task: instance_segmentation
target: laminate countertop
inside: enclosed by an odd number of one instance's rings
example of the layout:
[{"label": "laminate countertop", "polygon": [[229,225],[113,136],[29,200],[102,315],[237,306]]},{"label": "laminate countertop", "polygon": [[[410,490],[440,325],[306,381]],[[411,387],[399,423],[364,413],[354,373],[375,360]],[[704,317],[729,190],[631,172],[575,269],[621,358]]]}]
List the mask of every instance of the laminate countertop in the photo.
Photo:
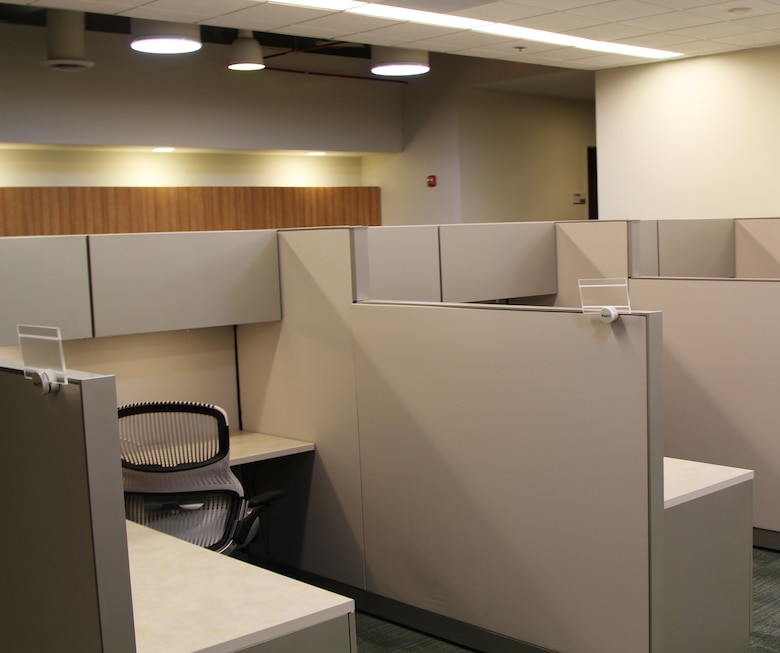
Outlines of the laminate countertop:
[{"label": "laminate countertop", "polygon": [[186,542],[128,521],[127,530],[137,653],[231,653],[354,613],[353,600]]}]

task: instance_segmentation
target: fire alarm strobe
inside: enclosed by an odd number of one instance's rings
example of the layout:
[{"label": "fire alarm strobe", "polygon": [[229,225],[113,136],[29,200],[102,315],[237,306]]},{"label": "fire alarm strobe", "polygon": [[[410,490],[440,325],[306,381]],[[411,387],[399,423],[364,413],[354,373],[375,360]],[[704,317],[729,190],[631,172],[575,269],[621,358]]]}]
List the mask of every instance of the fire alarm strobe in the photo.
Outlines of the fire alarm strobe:
[{"label": "fire alarm strobe", "polygon": [[427,187],[436,187],[437,183],[437,180],[436,175],[429,175],[426,180]]}]

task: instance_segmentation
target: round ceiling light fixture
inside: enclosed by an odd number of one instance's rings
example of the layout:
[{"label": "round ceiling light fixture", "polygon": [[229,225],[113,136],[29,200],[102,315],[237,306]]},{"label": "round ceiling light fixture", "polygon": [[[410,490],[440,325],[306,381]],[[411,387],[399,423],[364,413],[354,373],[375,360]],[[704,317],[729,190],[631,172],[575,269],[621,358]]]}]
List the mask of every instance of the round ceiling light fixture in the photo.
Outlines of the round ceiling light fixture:
[{"label": "round ceiling light fixture", "polygon": [[427,73],[430,69],[429,62],[429,56],[427,51],[381,46],[372,46],[372,57],[371,72],[376,75],[383,76],[413,76]]},{"label": "round ceiling light fixture", "polygon": [[174,23],[152,20],[132,18],[131,23],[132,39],[131,48],[139,52],[155,54],[179,54],[195,52],[201,48],[200,28],[197,24]]},{"label": "round ceiling light fixture", "polygon": [[265,68],[261,46],[254,37],[252,31],[240,29],[238,31],[237,38],[232,42],[230,53],[230,60],[228,66],[229,70],[244,71],[252,71],[261,70]]}]

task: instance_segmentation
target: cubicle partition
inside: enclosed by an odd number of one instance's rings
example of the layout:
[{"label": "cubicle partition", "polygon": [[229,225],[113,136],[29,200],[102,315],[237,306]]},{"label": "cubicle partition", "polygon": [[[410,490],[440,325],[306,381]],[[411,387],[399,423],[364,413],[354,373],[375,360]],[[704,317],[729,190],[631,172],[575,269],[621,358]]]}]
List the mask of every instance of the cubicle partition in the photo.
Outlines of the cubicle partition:
[{"label": "cubicle partition", "polygon": [[125,531],[114,377],[70,372],[68,384],[61,386],[58,392],[44,395],[23,373],[23,366],[8,362],[0,366],[0,412],[3,422],[2,474],[4,491],[3,583],[6,607],[1,618],[3,637],[9,650],[42,651],[73,650],[82,653],[136,653],[127,545]]},{"label": "cubicle partition", "polygon": [[568,311],[499,306],[371,304],[356,304],[350,313],[354,335],[368,591],[549,650],[588,653],[663,651],[661,551],[663,508],[660,396],[661,314],[651,313],[626,316],[609,326],[595,316]]},{"label": "cubicle partition", "polygon": [[[776,308],[780,303],[780,219],[768,219],[639,221],[631,224],[632,278],[629,283],[632,306],[646,310],[661,310],[664,315],[664,340],[665,452],[671,456],[752,469],[756,472],[754,500],[755,542],[780,549],[780,517],[776,507],[780,490],[780,452],[773,429],[780,419],[775,390],[780,379],[775,326],[780,318]],[[658,259],[656,268],[651,263],[654,249]]]},{"label": "cubicle partition", "polygon": [[770,218],[766,219],[740,219],[735,221],[735,265],[737,278],[763,278],[780,279],[780,219]]},{"label": "cubicle partition", "polygon": [[616,278],[627,278],[628,271],[627,223],[619,221],[604,222],[590,221],[556,222],[557,293],[555,299],[555,306],[576,308],[582,306],[580,300],[578,279]]},{"label": "cubicle partition", "polygon": [[661,310],[664,316],[664,385],[665,405],[664,434],[666,455],[756,470],[754,524],[759,529],[780,532],[780,513],[777,508],[780,491],[780,442],[775,431],[780,417],[777,390],[780,386],[780,352],[777,346],[777,325],[780,320],[780,283],[769,280],[659,279],[642,278],[630,280],[631,300],[636,307]]}]

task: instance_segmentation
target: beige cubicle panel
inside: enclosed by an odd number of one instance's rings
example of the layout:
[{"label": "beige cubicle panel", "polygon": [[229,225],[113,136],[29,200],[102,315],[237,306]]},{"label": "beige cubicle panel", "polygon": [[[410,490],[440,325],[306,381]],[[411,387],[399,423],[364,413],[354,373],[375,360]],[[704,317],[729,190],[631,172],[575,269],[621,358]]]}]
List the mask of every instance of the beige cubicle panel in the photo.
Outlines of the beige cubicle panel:
[{"label": "beige cubicle panel", "polygon": [[461,224],[439,226],[442,294],[442,302],[476,302],[490,300],[551,295],[557,293],[555,241],[555,222],[526,222],[521,223]]},{"label": "beige cubicle panel", "polygon": [[780,514],[776,508],[780,493],[780,440],[777,436],[777,425],[780,421],[778,390],[780,386],[780,349],[777,345],[777,326],[780,321],[780,284],[767,280],[659,279],[631,279],[630,284],[631,303],[637,308],[662,311],[664,318],[664,424],[665,452],[669,456],[755,470],[754,499],[754,526],[771,531],[780,531]]},{"label": "beige cubicle panel", "polygon": [[663,652],[662,548],[663,492],[660,417],[660,313],[623,316],[611,326],[583,313],[502,306],[418,305],[359,303],[352,308],[363,486],[367,587],[371,592],[548,650],[572,653]]},{"label": "beige cubicle panel", "polygon": [[668,277],[716,277],[733,278],[735,274],[735,253],[734,220],[725,219],[700,220],[658,220],[658,248],[659,276]]},{"label": "beige cubicle panel", "polygon": [[4,504],[5,535],[0,546],[4,562],[3,583],[6,605],[0,624],[7,650],[42,651],[78,651],[82,653],[136,653],[124,514],[114,379],[109,376],[95,376],[69,370],[69,383],[54,394],[43,395],[23,374],[19,364],[7,363],[0,366],[0,412],[3,422],[4,443],[2,474],[6,497]]},{"label": "beige cubicle panel", "polygon": [[441,283],[439,259],[439,233],[437,225],[420,225],[416,226],[395,226],[369,227],[365,229],[365,271],[359,269],[356,271],[367,275],[367,288],[360,298],[409,301],[441,301]]},{"label": "beige cubicle panel", "polygon": [[[193,401],[219,405],[227,412],[231,429],[240,429],[234,332],[232,327],[216,327],[209,329],[185,330],[69,341],[63,343],[66,364],[70,367],[98,374],[110,374],[115,376],[118,405],[150,401]],[[18,347],[0,347],[0,358],[21,362],[21,354]]]},{"label": "beige cubicle panel", "polygon": [[17,328],[18,324],[59,327],[64,339],[88,338],[92,336],[89,276],[87,252],[87,241],[85,236],[48,236],[44,237],[18,237],[0,238],[0,340],[0,345],[13,345],[17,343]]},{"label": "beige cubicle panel", "polygon": [[99,337],[270,321],[281,319],[276,230],[193,232],[97,235],[89,237],[95,337]]},{"label": "beige cubicle panel", "polygon": [[556,251],[558,290],[555,306],[581,308],[578,279],[609,278],[626,278],[628,274],[628,258],[627,223],[620,221],[599,222],[595,221],[556,222]]},{"label": "beige cubicle panel", "polygon": [[659,276],[659,267],[658,220],[633,220],[628,223],[629,231],[629,277],[655,277]]},{"label": "beige cubicle panel", "polygon": [[736,278],[769,278],[780,279],[780,219],[767,218],[769,219],[741,219],[735,220],[735,240]]},{"label": "beige cubicle panel", "polygon": [[[284,318],[281,322],[239,326],[237,334],[242,413],[244,429],[314,442],[316,450],[308,494],[303,541],[292,541],[286,556],[291,556],[300,549],[300,558],[281,560],[304,570],[360,588],[364,587],[360,469],[350,315],[354,297],[352,263],[352,230],[348,228],[310,230],[286,230],[279,233],[281,287]],[[280,503],[274,525],[276,529],[286,527],[283,511],[286,507]]]}]

